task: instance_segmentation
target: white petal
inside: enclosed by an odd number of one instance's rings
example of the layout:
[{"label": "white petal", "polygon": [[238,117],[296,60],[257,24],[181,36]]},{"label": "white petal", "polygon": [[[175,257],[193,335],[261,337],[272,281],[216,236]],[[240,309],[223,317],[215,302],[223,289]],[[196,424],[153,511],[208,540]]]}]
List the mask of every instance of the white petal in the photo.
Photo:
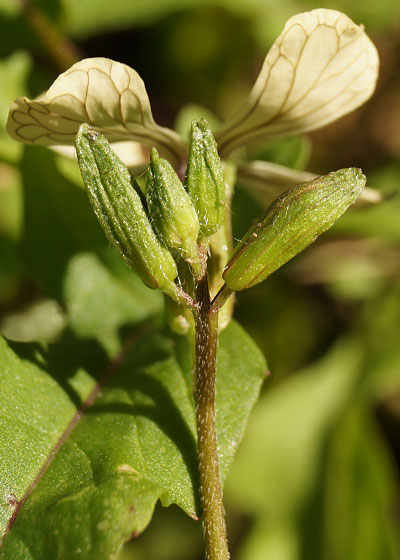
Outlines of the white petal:
[{"label": "white petal", "polygon": [[273,45],[265,60],[260,74],[244,107],[216,134],[221,155],[225,156],[234,149],[253,141],[284,134],[297,134],[320,128],[357,108],[371,96],[375,88],[378,72],[379,61],[376,49],[362,28],[354,23],[345,15],[334,10],[319,9],[297,15],[288,20],[282,32]]},{"label": "white petal", "polygon": [[135,70],[121,63],[104,58],[92,58],[80,61],[58,77],[48,91],[35,100],[29,100],[25,96],[16,100],[10,110],[7,126],[7,130],[14,139],[30,144],[45,145],[73,144],[80,124],[85,121],[101,132],[111,141],[133,140],[151,146],[155,146],[170,159],[177,161],[185,156],[185,150],[179,135],[170,129],[158,126],[154,121],[144,83]]},{"label": "white petal", "polygon": [[[248,164],[240,164],[237,168],[237,175],[239,183],[258,201],[263,208],[267,207],[281,194],[294,186],[311,180],[319,175],[311,172],[292,169],[275,163],[264,161],[254,161]],[[383,198],[381,193],[373,188],[365,187],[355,204],[357,207],[364,206],[381,202]]]},{"label": "white petal", "polygon": [[[126,142],[115,142],[111,144],[112,149],[125,164],[127,167],[132,168],[144,166],[147,166],[149,158],[148,150],[143,147],[140,143],[134,142]],[[75,146],[71,145],[54,145],[50,149],[61,155],[70,159],[76,159],[76,153]]]}]

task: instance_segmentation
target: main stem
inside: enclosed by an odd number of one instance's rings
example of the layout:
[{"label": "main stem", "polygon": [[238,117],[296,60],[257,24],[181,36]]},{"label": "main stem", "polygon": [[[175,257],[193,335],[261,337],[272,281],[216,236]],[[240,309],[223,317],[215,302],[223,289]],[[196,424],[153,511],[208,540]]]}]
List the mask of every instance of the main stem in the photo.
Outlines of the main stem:
[{"label": "main stem", "polygon": [[198,445],[200,488],[202,511],[203,529],[207,560],[229,560],[224,509],[218,461],[215,404],[216,371],[218,338],[218,310],[211,310],[211,306],[207,274],[197,283],[196,292],[196,298],[198,306],[198,311],[196,315],[195,353],[196,365],[196,387],[195,391]]}]

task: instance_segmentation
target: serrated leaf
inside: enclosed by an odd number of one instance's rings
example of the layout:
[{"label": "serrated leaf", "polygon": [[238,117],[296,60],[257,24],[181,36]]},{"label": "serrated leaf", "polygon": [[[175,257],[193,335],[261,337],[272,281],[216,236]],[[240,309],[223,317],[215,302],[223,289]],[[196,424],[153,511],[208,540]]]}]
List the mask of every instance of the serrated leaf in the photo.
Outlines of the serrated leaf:
[{"label": "serrated leaf", "polygon": [[379,63],[376,48],[365,33],[362,27],[355,24],[344,14],[334,10],[318,9],[291,17],[265,59],[261,72],[242,110],[224,125],[216,136],[221,155],[225,156],[235,149],[253,141],[284,134],[297,134],[320,128],[362,105],[374,93]]},{"label": "serrated leaf", "polygon": [[[164,505],[177,504],[195,518],[197,510],[197,473],[195,425],[190,347],[184,338],[174,340],[156,332],[141,336],[121,365],[121,357],[110,366],[107,385],[97,387],[97,399],[93,405],[77,415],[77,408],[95,382],[92,367],[75,371],[62,362],[62,352],[50,359],[46,350],[39,347],[15,345],[4,351],[3,363],[9,373],[8,383],[2,385],[2,401],[8,401],[5,418],[7,439],[4,450],[20,435],[11,455],[3,452],[0,472],[7,485],[3,495],[3,528],[13,512],[6,497],[14,495],[22,501],[27,488],[33,482],[33,490],[20,510],[7,535],[0,553],[1,560],[46,560],[50,558],[86,559],[115,558],[122,544],[134,532],[141,532],[149,521],[156,501],[159,497]],[[264,376],[265,362],[256,346],[237,324],[232,323],[221,335],[218,358],[217,419],[222,478],[225,478],[251,409],[257,397]],[[42,474],[39,469],[49,457],[52,449],[55,456],[48,469]],[[65,442],[66,424],[72,419],[77,425]],[[52,431],[48,429],[47,413],[51,402]],[[12,374],[20,371],[19,385],[14,386]],[[34,396],[37,385],[45,397],[39,400]],[[35,449],[33,437],[41,442],[41,450]],[[70,359],[75,363],[73,348],[69,347]],[[24,420],[21,434],[21,422],[14,422],[17,415]],[[35,358],[35,364],[23,360],[30,356]],[[34,424],[30,423],[30,413],[35,415]],[[56,375],[59,366],[63,374]],[[59,402],[60,419],[57,413]]]},{"label": "serrated leaf", "polygon": [[109,141],[134,140],[147,145],[156,146],[174,161],[178,162],[185,154],[179,135],[170,129],[158,126],[153,119],[150,104],[144,84],[137,72],[124,64],[105,58],[88,58],[75,64],[57,78],[48,91],[33,100],[23,97],[17,99],[10,108],[7,130],[14,139],[28,144],[45,145],[73,144],[80,125],[85,122],[103,133]]}]

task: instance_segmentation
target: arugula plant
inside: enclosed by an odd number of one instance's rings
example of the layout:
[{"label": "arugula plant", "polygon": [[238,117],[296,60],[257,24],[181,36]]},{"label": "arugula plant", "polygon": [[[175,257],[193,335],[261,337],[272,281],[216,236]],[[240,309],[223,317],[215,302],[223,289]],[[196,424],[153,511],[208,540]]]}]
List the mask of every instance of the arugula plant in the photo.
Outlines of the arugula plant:
[{"label": "arugula plant", "polygon": [[[271,163],[247,162],[233,153],[248,144],[268,137],[304,133],[324,126],[361,105],[374,93],[379,61],[376,50],[362,28],[337,11],[320,9],[291,17],[273,45],[245,105],[224,125],[213,132],[205,119],[193,121],[189,144],[174,131],[155,124],[143,81],[131,67],[102,57],[82,60],[58,77],[46,93],[34,100],[19,97],[11,108],[6,129],[14,139],[33,145],[75,145],[80,170],[92,209],[112,246],[144,284],[165,294],[165,315],[174,336],[158,330],[139,330],[129,342],[135,351],[122,350],[124,365],[115,373],[121,353],[99,381],[92,373],[99,365],[86,362],[84,355],[70,386],[47,375],[49,364],[63,365],[66,372],[78,358],[73,347],[46,351],[27,347],[33,358],[27,367],[23,352],[4,347],[6,376],[20,376],[21,382],[9,402],[9,422],[24,425],[10,430],[10,444],[17,441],[19,468],[11,452],[1,470],[6,484],[1,517],[4,534],[1,558],[115,558],[124,541],[146,528],[158,498],[165,505],[176,503],[193,518],[202,517],[206,559],[219,560],[229,559],[222,492],[222,486],[266,371],[265,361],[246,333],[232,320],[234,293],[263,281],[332,226],[355,200],[373,196],[361,171],[351,167],[306,181]],[[237,176],[283,190],[233,249],[230,206]],[[112,143],[123,141],[137,158],[129,161]],[[35,530],[34,524],[46,519],[46,534]],[[23,395],[34,386],[37,398],[32,402]],[[24,402],[23,420],[16,411],[15,402]],[[102,312],[113,313],[112,303]],[[29,456],[29,470],[22,466]]]}]

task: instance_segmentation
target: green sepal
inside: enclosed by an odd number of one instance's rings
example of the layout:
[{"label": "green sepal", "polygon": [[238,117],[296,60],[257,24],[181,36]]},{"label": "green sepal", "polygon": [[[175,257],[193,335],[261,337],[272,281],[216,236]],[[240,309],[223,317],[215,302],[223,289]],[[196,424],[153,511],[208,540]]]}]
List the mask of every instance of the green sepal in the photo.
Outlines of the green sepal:
[{"label": "green sepal", "polygon": [[328,230],[355,200],[359,197],[366,182],[366,178],[359,169],[350,168],[336,171],[299,185],[284,193],[274,201],[238,244],[229,260],[223,275],[227,287],[232,290],[240,290],[256,285],[312,243],[319,235]]},{"label": "green sepal", "polygon": [[159,157],[157,150],[154,147],[151,151],[150,165],[147,170],[146,181],[146,193],[147,203],[152,224],[164,244],[172,250],[176,251],[181,257],[190,262],[198,262],[197,240],[199,233],[199,222],[195,209],[189,196],[174,170],[167,160]]},{"label": "green sepal", "polygon": [[192,125],[186,181],[187,188],[199,218],[201,236],[208,237],[217,231],[224,222],[225,184],[222,166],[218,153],[217,145],[211,130],[206,120],[193,121]]},{"label": "green sepal", "polygon": [[135,271],[145,284],[152,288],[158,288],[173,295],[176,291],[174,280],[178,274],[176,264],[169,250],[163,246],[153,230],[140,198],[134,187],[133,180],[127,168],[116,155],[103,135],[92,130],[88,124],[81,124],[76,140],[76,148],[80,170],[91,204],[98,219],[109,240],[121,255],[128,266]]}]

